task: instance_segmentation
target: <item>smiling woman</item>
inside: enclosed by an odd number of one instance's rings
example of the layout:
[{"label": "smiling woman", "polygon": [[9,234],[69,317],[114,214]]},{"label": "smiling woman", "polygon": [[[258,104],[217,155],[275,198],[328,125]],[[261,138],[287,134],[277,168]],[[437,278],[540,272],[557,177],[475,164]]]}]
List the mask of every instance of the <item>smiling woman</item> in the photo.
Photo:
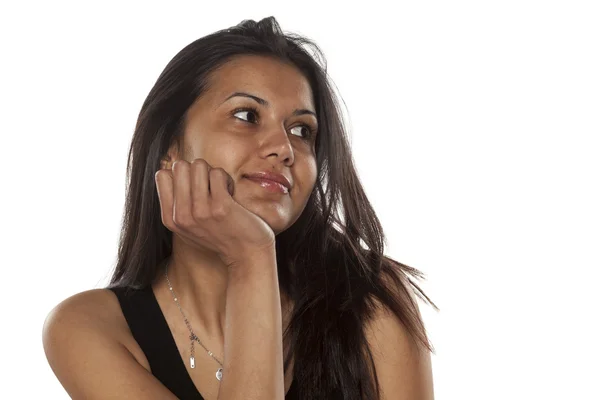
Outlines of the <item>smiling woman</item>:
[{"label": "smiling woman", "polygon": [[249,20],[197,40],[180,51],[165,68],[143,104],[129,150],[127,198],[117,264],[109,287],[76,294],[57,305],[45,321],[43,342],[48,361],[63,386],[73,398],[169,399],[433,399],[430,357],[431,349],[415,298],[430,301],[410,278],[422,278],[419,272],[384,255],[382,228],[355,171],[342,118],[318,46],[304,37],[282,33],[274,17],[257,22]]}]

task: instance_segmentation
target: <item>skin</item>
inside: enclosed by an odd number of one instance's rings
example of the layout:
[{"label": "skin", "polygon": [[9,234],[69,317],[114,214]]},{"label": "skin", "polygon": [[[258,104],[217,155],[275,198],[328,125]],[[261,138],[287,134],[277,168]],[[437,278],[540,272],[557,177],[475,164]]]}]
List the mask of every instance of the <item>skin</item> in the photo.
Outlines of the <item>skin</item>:
[{"label": "skin", "polygon": [[[295,110],[315,111],[311,87],[306,79],[295,67],[270,58],[255,56],[238,56],[213,73],[210,78],[209,90],[198,99],[188,110],[182,142],[173,144],[160,166],[164,170],[172,169],[171,176],[182,175],[181,181],[193,180],[194,168],[205,174],[204,168],[222,168],[231,178],[233,185],[233,199],[247,210],[261,218],[275,235],[289,228],[300,216],[314,187],[317,175],[315,142],[318,126],[316,116],[309,114],[293,116]],[[226,319],[227,288],[230,284],[230,275],[222,254],[190,237],[174,231],[172,261],[169,266],[169,279],[196,334],[205,346],[212,351],[219,360],[223,361]],[[162,270],[153,285],[153,289],[182,354],[189,354],[189,332],[170,293]],[[288,194],[274,194],[268,192],[258,184],[245,178],[246,173],[269,171],[286,175],[294,185]],[[287,323],[287,312],[292,308],[289,300],[281,293],[282,324]],[[262,105],[253,99],[245,96],[229,97],[240,91],[267,101],[268,105]],[[206,367],[212,371],[218,365],[210,358]],[[189,370],[191,376],[203,369],[203,365]],[[252,111],[235,109],[256,107],[258,115]],[[160,194],[162,186],[157,178]],[[287,377],[286,388],[292,377]]]},{"label": "skin", "polygon": [[[287,347],[278,346],[292,306],[288,298],[279,293],[274,251],[264,251],[244,262],[238,261],[251,253],[221,254],[207,240],[205,246],[187,229],[173,225],[177,207],[178,190],[199,171],[209,178],[213,195],[220,193],[220,200],[227,200],[227,178],[231,180],[237,213],[234,219],[246,229],[254,229],[266,238],[284,231],[299,218],[315,185],[317,173],[314,140],[305,141],[303,123],[317,129],[317,120],[311,115],[293,116],[295,109],[315,110],[310,84],[295,67],[265,57],[241,55],[213,73],[209,90],[190,107],[180,149],[174,143],[162,161],[157,182],[163,215],[163,223],[173,231],[173,257],[169,269],[169,278],[190,323],[204,345],[223,362],[225,343],[230,345],[225,370],[232,374],[220,384],[214,377],[218,364],[196,346],[196,369],[189,368],[189,332],[167,286],[163,271],[158,274],[152,287],[190,376],[205,399],[262,398],[283,398],[291,383],[293,368],[283,378],[282,355],[286,355]],[[94,289],[69,297],[54,308],[45,320],[43,336],[44,347],[50,366],[72,398],[171,399],[175,397],[151,374],[149,362],[132,336],[114,293],[105,289]],[[382,308],[364,328],[382,388],[382,399],[411,400],[430,400],[434,398],[430,354],[413,341],[397,318]],[[266,170],[286,174],[294,185],[288,195],[272,195],[259,185],[244,178],[244,174]],[[245,92],[266,100],[270,106],[260,105],[250,98],[238,97],[225,101],[233,92]],[[232,113],[237,107],[257,107],[259,116],[243,111]],[[213,239],[228,230],[214,223]]]},{"label": "skin", "polygon": [[[174,143],[160,167],[168,169],[178,160],[192,161],[203,158],[212,168],[221,167],[233,178],[235,189],[233,197],[243,207],[262,218],[276,235],[291,226],[301,214],[316,182],[317,171],[313,140],[307,142],[302,137],[308,130],[298,125],[307,124],[316,127],[318,122],[313,115],[291,116],[294,109],[307,109],[315,112],[310,84],[294,67],[264,57],[252,56],[239,56],[211,75],[211,88],[189,108],[183,139],[183,151],[179,151]],[[176,234],[173,237],[173,261],[169,266],[169,278],[181,301],[188,303],[187,310],[188,319],[203,337],[218,339],[223,336],[225,297],[228,276],[226,265],[216,252],[199,246]],[[241,176],[256,171],[273,171],[291,177],[293,188],[288,195],[271,195],[256,183]],[[173,302],[161,270],[154,287],[156,293],[169,295],[169,303]],[[268,107],[262,106],[252,99],[237,96],[225,101],[233,92],[246,92],[270,102]],[[247,111],[238,111],[235,115],[231,114],[236,108],[257,107],[261,120],[255,123],[257,116]]]}]

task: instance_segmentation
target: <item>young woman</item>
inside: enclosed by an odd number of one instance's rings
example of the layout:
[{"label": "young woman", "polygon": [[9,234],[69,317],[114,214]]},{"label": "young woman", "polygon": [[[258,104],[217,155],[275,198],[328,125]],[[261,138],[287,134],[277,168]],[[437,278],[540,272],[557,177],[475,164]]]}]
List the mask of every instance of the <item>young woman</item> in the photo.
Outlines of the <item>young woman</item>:
[{"label": "young woman", "polygon": [[384,233],[355,171],[343,123],[319,47],[299,35],[284,35],[273,17],[256,22],[249,20],[195,41],[178,53],[160,75],[142,107],[131,144],[128,167],[128,190],[117,264],[109,287],[76,294],[57,305],[45,321],[43,342],[50,365],[69,395],[76,399],[399,399],[424,400],[433,398],[429,344],[415,298],[428,299],[409,277],[420,278],[420,272],[383,255]]}]

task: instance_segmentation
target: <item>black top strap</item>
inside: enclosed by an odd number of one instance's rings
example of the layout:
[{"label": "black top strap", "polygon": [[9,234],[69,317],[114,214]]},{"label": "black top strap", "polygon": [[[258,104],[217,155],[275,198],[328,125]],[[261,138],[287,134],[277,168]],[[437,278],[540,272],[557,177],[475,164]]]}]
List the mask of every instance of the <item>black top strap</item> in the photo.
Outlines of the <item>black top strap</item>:
[{"label": "black top strap", "polygon": [[183,363],[170,330],[150,285],[146,288],[140,290],[128,288],[110,288],[118,297],[124,315],[134,338],[140,346],[149,362],[152,373],[159,380],[173,393],[180,399],[191,399],[204,400],[196,388]]},{"label": "black top strap", "polygon": [[[183,361],[180,356],[174,339],[150,285],[143,289],[138,289],[119,287],[109,288],[117,295],[122,311],[134,338],[144,353],[150,365],[152,374],[158,379],[173,393],[180,399],[204,400],[198,391],[187,370]],[[286,396],[286,400],[297,400],[297,388],[294,379]]]}]

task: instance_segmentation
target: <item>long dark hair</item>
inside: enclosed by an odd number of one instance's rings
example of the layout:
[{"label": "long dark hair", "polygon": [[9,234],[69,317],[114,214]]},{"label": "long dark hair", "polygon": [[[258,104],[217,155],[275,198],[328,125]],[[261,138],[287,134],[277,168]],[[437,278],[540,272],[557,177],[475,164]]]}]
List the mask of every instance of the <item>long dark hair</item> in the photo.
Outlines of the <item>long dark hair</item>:
[{"label": "long dark hair", "polygon": [[[327,73],[325,57],[315,42],[296,34],[283,33],[275,18],[270,17],[257,22],[248,19],[235,26],[198,39],[181,50],[168,64],[149,93],[141,109],[130,148],[127,169],[127,192],[116,267],[109,285],[140,288],[151,284],[162,264],[172,253],[172,233],[162,223],[154,175],[171,144],[181,140],[185,114],[194,101],[206,91],[208,74],[235,56],[242,55],[268,56],[296,66],[309,82],[312,88],[320,130],[315,146],[318,169],[317,182],[306,206],[298,220],[287,230],[277,235],[276,244],[280,289],[292,299],[294,306],[290,323],[284,334],[290,342],[294,358],[294,378],[302,399],[379,399],[379,388],[372,357],[363,328],[382,304],[395,313],[415,341],[432,351],[413,294],[435,307],[411,278],[422,279],[422,274],[417,270],[383,255],[385,238],[381,225],[364,191],[355,169],[340,109]],[[291,351],[285,361],[286,371],[291,361]]]}]

